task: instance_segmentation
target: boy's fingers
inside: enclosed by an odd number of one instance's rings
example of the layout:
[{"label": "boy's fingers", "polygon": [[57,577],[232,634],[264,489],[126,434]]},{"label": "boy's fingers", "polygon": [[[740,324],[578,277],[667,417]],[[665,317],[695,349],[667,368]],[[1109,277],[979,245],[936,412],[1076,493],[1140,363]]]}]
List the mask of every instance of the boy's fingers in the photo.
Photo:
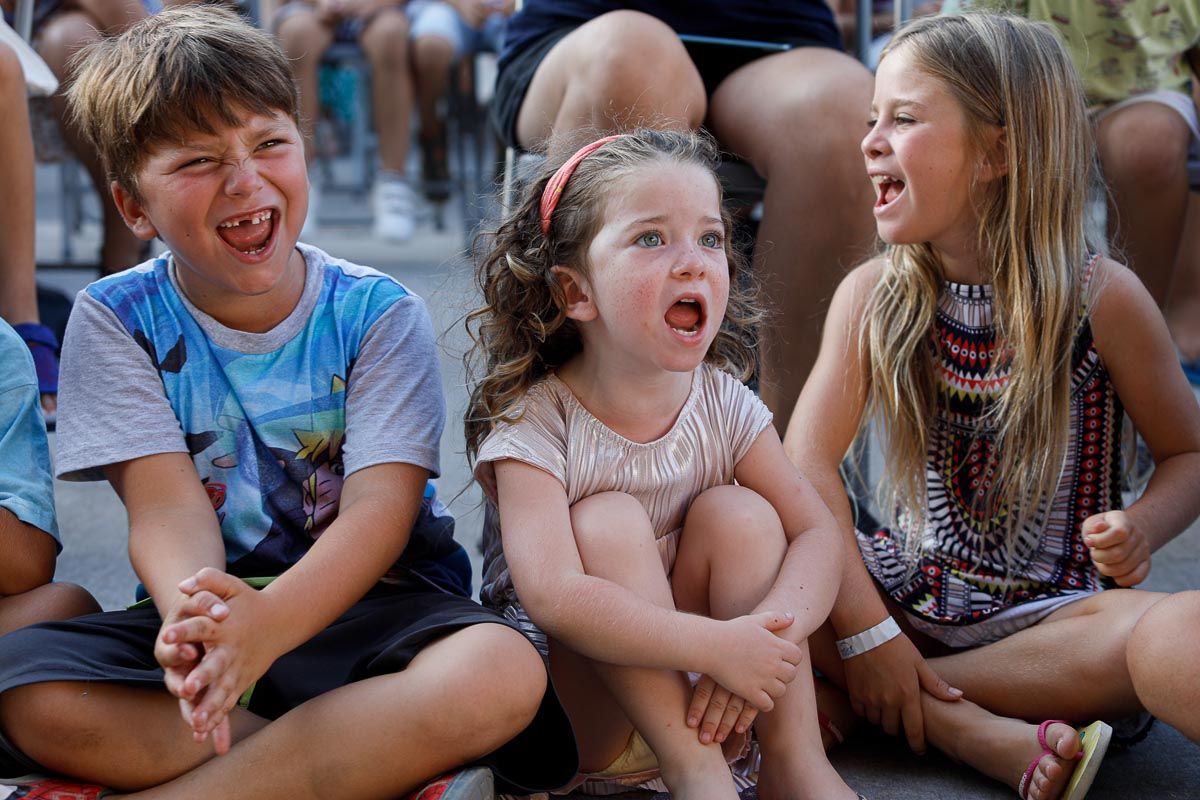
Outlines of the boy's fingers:
[{"label": "boy's fingers", "polygon": [[181,644],[187,642],[202,642],[212,640],[215,636],[218,629],[218,623],[206,616],[196,616],[170,625],[162,633],[163,640],[168,644]]},{"label": "boy's fingers", "polygon": [[732,696],[724,711],[716,730],[716,742],[722,743],[727,739],[740,715],[744,704],[744,700],[736,696]]},{"label": "boy's fingers", "polygon": [[179,588],[183,593],[192,595],[201,590],[207,590],[222,598],[227,599],[243,585],[240,579],[212,567],[205,567],[193,576],[180,582]]},{"label": "boy's fingers", "polygon": [[217,755],[223,755],[227,753],[231,746],[231,725],[228,716],[225,716],[213,731],[213,744]]},{"label": "boy's fingers", "polygon": [[184,603],[181,610],[184,616],[207,616],[217,621],[225,619],[229,613],[229,609],[222,599],[210,591],[198,589],[195,594],[191,595]]}]

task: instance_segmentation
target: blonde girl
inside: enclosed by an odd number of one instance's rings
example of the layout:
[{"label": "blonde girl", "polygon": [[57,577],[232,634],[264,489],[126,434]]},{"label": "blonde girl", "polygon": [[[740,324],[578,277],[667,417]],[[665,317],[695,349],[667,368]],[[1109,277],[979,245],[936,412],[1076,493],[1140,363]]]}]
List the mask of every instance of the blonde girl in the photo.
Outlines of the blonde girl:
[{"label": "blonde girl", "polygon": [[[999,14],[922,18],[899,32],[882,58],[863,153],[877,196],[874,212],[885,252],[848,275],[833,299],[816,368],[796,406],[786,438],[787,450],[833,510],[857,559],[849,556],[829,629],[812,641],[818,669],[847,690],[853,710],[923,750],[925,740],[1035,799],[1082,798],[1093,778],[1109,734],[1103,722],[1077,733],[1075,723],[1150,713],[1195,724],[1200,708],[1175,709],[1161,699],[1171,677],[1154,668],[1134,669],[1129,643],[1142,617],[1164,595],[1128,589],[1146,578],[1152,552],[1183,530],[1200,512],[1200,412],[1178,365],[1164,322],[1150,296],[1126,267],[1093,255],[1083,225],[1094,157],[1081,87],[1064,49],[1048,27]],[[884,444],[884,507],[893,511],[889,526],[855,525],[836,470],[856,435],[869,420],[877,421]],[[1141,499],[1121,511],[1119,439],[1125,411],[1148,443],[1157,467]],[[1019,720],[1045,720],[1037,729]]]},{"label": "blonde girl", "polygon": [[823,753],[805,639],[826,618],[837,590],[842,551],[832,515],[789,462],[762,403],[738,381],[753,364],[749,327],[756,315],[744,292],[743,266],[732,250],[710,141],[694,134],[643,130],[595,141],[534,183],[523,203],[500,228],[477,274],[485,305],[471,315],[476,375],[467,421],[467,440],[477,476],[498,511],[485,531],[484,597],[545,644],[554,678],[579,737],[584,780],[596,791],[655,785],[679,797],[729,799],[756,776],[761,798],[854,799]]}]

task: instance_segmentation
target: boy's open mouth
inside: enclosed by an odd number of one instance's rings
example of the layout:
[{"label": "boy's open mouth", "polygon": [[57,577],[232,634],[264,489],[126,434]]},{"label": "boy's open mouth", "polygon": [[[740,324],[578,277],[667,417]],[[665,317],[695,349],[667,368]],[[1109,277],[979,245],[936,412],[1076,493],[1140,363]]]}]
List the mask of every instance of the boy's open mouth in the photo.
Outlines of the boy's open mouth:
[{"label": "boy's open mouth", "polygon": [[697,336],[704,325],[704,310],[700,301],[695,298],[682,298],[674,303],[667,311],[664,318],[669,327],[678,333],[685,336]]},{"label": "boy's open mouth", "polygon": [[218,225],[218,235],[229,245],[238,251],[248,255],[258,255],[270,244],[275,228],[276,210],[266,209],[224,221]]},{"label": "boy's open mouth", "polygon": [[892,176],[884,175],[874,175],[872,180],[877,190],[876,209],[880,209],[894,202],[905,189],[905,182]]}]

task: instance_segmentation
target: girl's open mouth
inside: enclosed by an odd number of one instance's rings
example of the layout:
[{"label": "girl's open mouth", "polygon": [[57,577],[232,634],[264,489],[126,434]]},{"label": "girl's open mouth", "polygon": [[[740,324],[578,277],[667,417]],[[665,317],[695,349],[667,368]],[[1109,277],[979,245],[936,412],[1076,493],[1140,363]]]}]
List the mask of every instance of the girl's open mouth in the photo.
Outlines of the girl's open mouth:
[{"label": "girl's open mouth", "polygon": [[674,303],[667,311],[664,318],[668,326],[677,333],[686,337],[693,337],[699,335],[704,326],[704,309],[702,304],[697,298],[682,298]]},{"label": "girl's open mouth", "polygon": [[217,228],[218,234],[226,244],[245,255],[254,256],[264,252],[270,244],[275,232],[275,224],[278,212],[273,209],[264,209],[242,216],[229,219],[219,224]]},{"label": "girl's open mouth", "polygon": [[880,210],[892,204],[903,192],[905,188],[905,182],[894,177],[881,175],[872,177],[877,190],[875,209]]}]

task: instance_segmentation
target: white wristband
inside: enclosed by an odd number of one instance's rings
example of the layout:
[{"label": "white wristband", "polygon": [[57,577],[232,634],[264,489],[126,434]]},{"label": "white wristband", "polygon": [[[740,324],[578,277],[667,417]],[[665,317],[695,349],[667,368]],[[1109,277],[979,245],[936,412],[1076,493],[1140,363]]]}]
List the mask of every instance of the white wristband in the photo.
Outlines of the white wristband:
[{"label": "white wristband", "polygon": [[895,620],[890,616],[878,624],[859,633],[843,639],[837,640],[836,644],[841,658],[846,660],[862,654],[889,641],[902,633]]}]

